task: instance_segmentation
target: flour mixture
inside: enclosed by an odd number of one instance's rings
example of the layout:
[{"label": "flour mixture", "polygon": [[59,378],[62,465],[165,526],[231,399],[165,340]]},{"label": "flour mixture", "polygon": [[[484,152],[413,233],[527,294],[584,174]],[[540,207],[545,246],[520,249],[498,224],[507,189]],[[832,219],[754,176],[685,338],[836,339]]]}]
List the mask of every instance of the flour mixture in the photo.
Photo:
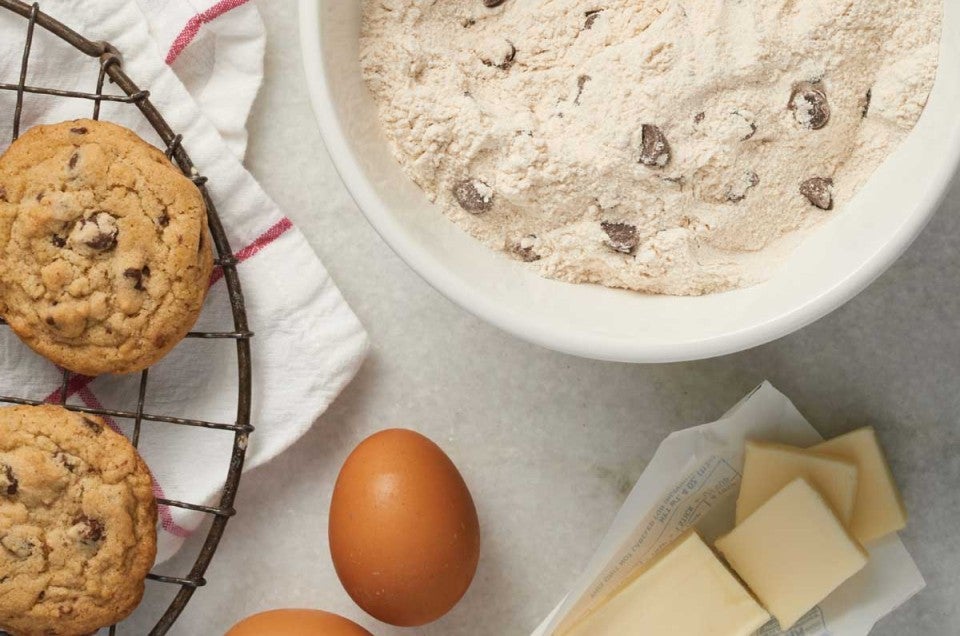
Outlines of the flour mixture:
[{"label": "flour mixture", "polygon": [[552,278],[667,294],[696,295],[749,285],[767,278],[795,239],[843,206],[916,124],[932,88],[938,59],[943,0],[371,0],[363,0],[362,62],[365,78],[378,103],[381,124],[403,169],[452,220],[491,248],[501,250]]}]

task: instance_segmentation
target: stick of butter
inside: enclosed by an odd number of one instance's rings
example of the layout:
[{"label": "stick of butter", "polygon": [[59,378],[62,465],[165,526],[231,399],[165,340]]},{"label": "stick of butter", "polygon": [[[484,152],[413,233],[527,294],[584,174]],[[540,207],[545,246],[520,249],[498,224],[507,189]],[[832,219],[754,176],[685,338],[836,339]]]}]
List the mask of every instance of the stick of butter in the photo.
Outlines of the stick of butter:
[{"label": "stick of butter", "polygon": [[851,521],[856,500],[858,483],[858,467],[853,462],[811,452],[807,450],[781,444],[753,441],[746,442],[741,488],[736,505],[736,523],[740,524],[771,497],[796,478],[803,477],[824,496],[836,514],[845,525]]},{"label": "stick of butter", "polygon": [[776,494],[727,535],[717,540],[716,547],[735,571],[779,622],[781,630],[785,631],[842,583],[866,565],[868,556],[862,546],[850,535],[822,495],[803,478],[797,478]]},{"label": "stick of butter", "polygon": [[694,530],[690,530],[664,549],[621,587],[611,598],[591,612],[568,632],[566,636],[648,636],[660,634],[675,636],[748,636],[769,621],[769,615],[732,575]]},{"label": "stick of butter", "polygon": [[904,528],[907,522],[907,513],[897,486],[873,428],[865,427],[814,446],[810,450],[856,463],[859,470],[858,488],[852,518],[848,527],[860,542],[865,543]]}]

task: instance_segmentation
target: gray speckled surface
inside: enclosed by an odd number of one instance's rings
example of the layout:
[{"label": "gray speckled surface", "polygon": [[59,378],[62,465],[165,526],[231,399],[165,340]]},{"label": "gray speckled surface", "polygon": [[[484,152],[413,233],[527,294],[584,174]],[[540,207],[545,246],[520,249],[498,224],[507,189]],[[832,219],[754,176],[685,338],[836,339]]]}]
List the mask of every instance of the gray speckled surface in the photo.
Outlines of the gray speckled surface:
[{"label": "gray speckled surface", "polygon": [[[317,132],[302,79],[293,3],[259,2],[269,29],[267,80],[252,119],[248,165],[262,184],[307,235],[369,331],[374,349],[361,374],[308,435],[275,463],[245,476],[233,520],[207,576],[209,584],[197,594],[172,634],[218,634],[246,614],[277,606],[321,607],[356,619],[377,634],[527,634],[554,605],[595,547],[626,493],[662,438],[675,429],[715,419],[763,379],[770,379],[827,436],[870,422],[878,428],[913,517],[902,537],[928,580],[928,588],[874,629],[877,636],[960,633],[960,408],[960,183],[955,184],[938,215],[908,253],[874,285],[840,310],[796,334],[748,352],[704,362],[634,367],[577,359],[524,344],[469,315],[432,290],[388,249],[356,209],[332,168]],[[334,575],[325,538],[327,506],[338,467],[355,443],[378,429],[397,425],[418,428],[443,446],[462,470],[476,499],[483,528],[483,554],[476,581],[459,607],[438,623],[419,630],[399,630],[376,623],[351,603]],[[166,597],[151,594],[131,633],[144,633]],[[194,540],[165,570],[185,573],[199,545]],[[269,435],[270,422],[258,422],[258,435]]]}]

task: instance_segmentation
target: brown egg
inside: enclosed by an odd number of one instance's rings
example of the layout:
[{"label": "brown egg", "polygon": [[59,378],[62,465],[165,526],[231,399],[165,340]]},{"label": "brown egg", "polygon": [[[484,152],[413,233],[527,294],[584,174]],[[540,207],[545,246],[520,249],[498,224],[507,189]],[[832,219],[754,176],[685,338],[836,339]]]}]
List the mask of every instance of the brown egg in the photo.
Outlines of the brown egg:
[{"label": "brown egg", "polygon": [[226,636],[372,636],[368,631],[355,623],[338,615],[319,610],[299,609],[278,609],[253,615],[238,623],[227,632]]},{"label": "brown egg", "polygon": [[375,618],[397,626],[418,626],[435,620],[449,611],[465,593],[474,576],[479,558],[480,540],[478,519],[473,500],[462,477],[450,459],[435,443],[415,432],[399,428],[379,432],[364,440],[348,457],[339,474],[332,498],[329,521],[330,548],[336,571],[345,589],[358,605]]}]

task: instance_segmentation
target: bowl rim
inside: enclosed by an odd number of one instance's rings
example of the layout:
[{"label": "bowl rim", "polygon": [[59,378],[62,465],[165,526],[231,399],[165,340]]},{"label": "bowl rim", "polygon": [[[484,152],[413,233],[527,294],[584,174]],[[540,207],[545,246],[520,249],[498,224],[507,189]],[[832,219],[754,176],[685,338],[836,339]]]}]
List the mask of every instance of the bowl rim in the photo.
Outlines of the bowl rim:
[{"label": "bowl rim", "polygon": [[772,341],[805,327],[837,309],[860,293],[889,268],[919,235],[941,205],[960,164],[960,126],[953,128],[950,154],[941,161],[933,180],[938,185],[928,189],[918,207],[926,212],[914,215],[856,269],[795,308],[763,322],[716,335],[681,342],[645,343],[594,333],[568,330],[541,323],[520,312],[504,307],[466,286],[439,260],[421,250],[409,236],[371,185],[355,156],[335,112],[333,99],[326,76],[325,59],[321,42],[321,0],[299,0],[301,58],[313,110],[324,142],[336,171],[360,210],[377,233],[398,256],[430,285],[462,308],[514,336],[549,349],[586,358],[633,363],[666,363],[707,359],[743,351]]}]

